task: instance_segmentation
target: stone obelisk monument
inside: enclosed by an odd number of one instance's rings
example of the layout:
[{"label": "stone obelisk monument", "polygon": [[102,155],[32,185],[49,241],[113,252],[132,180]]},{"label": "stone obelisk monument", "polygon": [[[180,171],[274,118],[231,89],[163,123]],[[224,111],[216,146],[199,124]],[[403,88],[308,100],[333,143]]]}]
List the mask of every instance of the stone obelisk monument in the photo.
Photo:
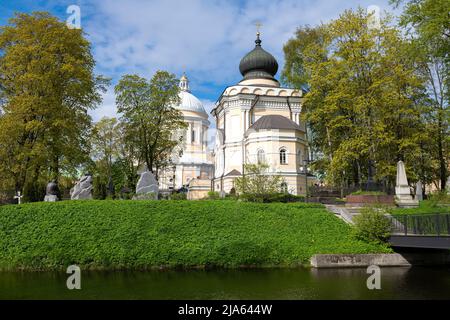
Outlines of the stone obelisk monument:
[{"label": "stone obelisk monument", "polygon": [[418,207],[419,201],[413,198],[411,193],[411,189],[408,183],[405,167],[403,161],[399,161],[397,165],[397,175],[395,192],[396,194],[396,204],[400,207],[409,208],[414,207]]}]

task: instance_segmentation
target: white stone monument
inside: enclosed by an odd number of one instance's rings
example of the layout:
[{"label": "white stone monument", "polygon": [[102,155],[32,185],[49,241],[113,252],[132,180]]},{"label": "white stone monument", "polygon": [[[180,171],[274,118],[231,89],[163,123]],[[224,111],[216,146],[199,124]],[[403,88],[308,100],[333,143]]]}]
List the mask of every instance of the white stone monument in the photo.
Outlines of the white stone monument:
[{"label": "white stone monument", "polygon": [[396,203],[399,207],[408,208],[414,207],[418,207],[419,203],[418,199],[414,199],[411,193],[411,189],[408,183],[405,167],[403,161],[399,161],[397,165],[397,175],[395,192],[396,194]]},{"label": "white stone monument", "polygon": [[421,181],[418,181],[416,185],[416,194],[415,199],[419,201],[423,201],[423,187]]},{"label": "white stone monument", "polygon": [[133,200],[157,200],[158,198],[159,188],[158,183],[155,178],[152,172],[146,170],[140,174],[140,178],[137,184],[136,189],[136,194],[133,198]]},{"label": "white stone monument", "polygon": [[93,180],[91,175],[89,174],[85,174],[80,180],[72,189],[70,193],[71,197],[71,200],[88,200],[92,199],[92,194],[93,186],[92,184]]}]

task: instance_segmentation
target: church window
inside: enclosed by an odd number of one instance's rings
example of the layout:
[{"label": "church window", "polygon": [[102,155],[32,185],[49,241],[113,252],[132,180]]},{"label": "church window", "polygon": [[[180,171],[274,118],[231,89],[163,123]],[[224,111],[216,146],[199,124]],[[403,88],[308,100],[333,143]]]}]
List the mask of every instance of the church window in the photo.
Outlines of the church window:
[{"label": "church window", "polygon": [[280,188],[282,193],[288,193],[288,187],[287,183],[283,182],[282,184],[281,182],[281,188]]},{"label": "church window", "polygon": [[265,163],[265,155],[264,150],[260,149],[259,149],[257,153],[257,162],[258,164],[262,164]]},{"label": "church window", "polygon": [[287,164],[287,153],[286,148],[285,150],[284,148],[280,150],[280,164]]},{"label": "church window", "polygon": [[196,140],[196,134],[195,130],[192,130],[191,137],[191,143],[194,143]]},{"label": "church window", "polygon": [[301,151],[300,149],[297,153],[297,161],[298,165],[302,165],[302,156]]}]

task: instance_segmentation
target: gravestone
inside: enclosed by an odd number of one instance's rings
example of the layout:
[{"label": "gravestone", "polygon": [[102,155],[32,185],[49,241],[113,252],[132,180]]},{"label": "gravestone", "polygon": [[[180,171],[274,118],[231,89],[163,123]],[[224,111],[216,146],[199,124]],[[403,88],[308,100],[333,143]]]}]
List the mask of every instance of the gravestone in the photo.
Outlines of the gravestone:
[{"label": "gravestone", "polygon": [[158,183],[155,178],[152,172],[146,170],[140,174],[140,177],[136,187],[136,194],[133,198],[133,200],[157,200],[158,198],[159,188]]},{"label": "gravestone", "polygon": [[405,167],[403,161],[399,161],[397,165],[397,175],[395,191],[396,195],[396,204],[400,207],[406,208],[417,207],[419,203],[418,200],[414,199],[411,193],[411,189],[408,183]]},{"label": "gravestone", "polygon": [[416,188],[416,194],[415,199],[419,201],[423,201],[423,189],[421,181],[419,181],[418,183],[417,181]]},{"label": "gravestone", "polygon": [[15,197],[13,198],[18,200],[18,204],[20,205],[23,197],[25,197],[20,193],[22,192],[18,191],[16,196],[13,196]]},{"label": "gravestone", "polygon": [[92,199],[92,193],[93,187],[92,183],[93,181],[92,176],[88,173],[87,172],[80,180],[71,190],[70,193],[72,201],[73,200],[88,200]]},{"label": "gravestone", "polygon": [[46,190],[46,195],[44,199],[44,202],[55,202],[59,200],[58,198],[59,190],[56,181],[52,181],[48,183]]}]

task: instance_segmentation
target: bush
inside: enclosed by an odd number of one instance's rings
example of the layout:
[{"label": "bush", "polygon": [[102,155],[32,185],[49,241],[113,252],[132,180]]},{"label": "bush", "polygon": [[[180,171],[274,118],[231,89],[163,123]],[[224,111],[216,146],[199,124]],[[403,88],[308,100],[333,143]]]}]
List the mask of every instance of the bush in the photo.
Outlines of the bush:
[{"label": "bush", "polygon": [[376,196],[387,195],[387,193],[380,191],[369,191],[357,190],[359,191],[352,192],[351,195],[369,195]]},{"label": "bush", "polygon": [[245,193],[245,194],[240,195],[239,198],[245,201],[251,202],[268,203],[277,203],[275,202],[283,203],[300,202],[304,202],[306,197],[283,193],[260,194],[249,193]]},{"label": "bush", "polygon": [[187,200],[187,194],[183,192],[179,192],[181,193],[174,193],[170,195],[170,200]]},{"label": "bush", "polygon": [[213,191],[209,191],[208,194],[207,199],[212,200],[216,200],[220,199],[220,195],[219,192]]},{"label": "bush", "polygon": [[386,243],[390,236],[391,224],[389,219],[385,215],[386,212],[382,209],[378,208],[364,208],[361,213],[353,218],[354,224],[354,234],[357,239],[362,240],[367,242],[380,243]]},{"label": "bush", "polygon": [[450,195],[448,194],[444,191],[439,191],[441,192],[432,193],[434,194],[429,195],[430,205],[432,207],[438,207],[441,205],[449,205],[450,203]]}]

